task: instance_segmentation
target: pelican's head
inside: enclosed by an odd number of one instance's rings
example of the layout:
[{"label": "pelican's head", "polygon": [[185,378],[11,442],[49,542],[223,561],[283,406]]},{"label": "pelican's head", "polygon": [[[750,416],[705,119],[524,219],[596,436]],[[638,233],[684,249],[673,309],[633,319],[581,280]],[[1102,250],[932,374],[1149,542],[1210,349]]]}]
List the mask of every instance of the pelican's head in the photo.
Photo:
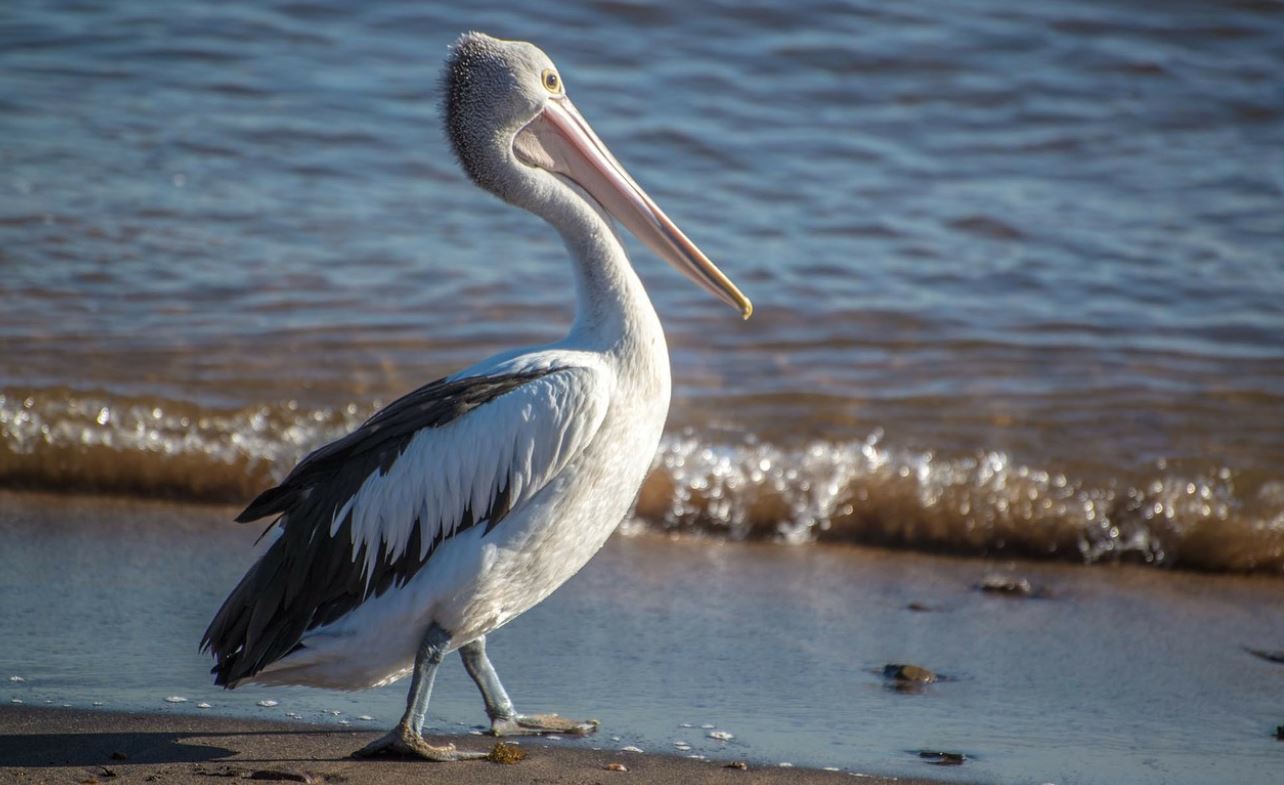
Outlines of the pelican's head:
[{"label": "pelican's head", "polygon": [[462,35],[452,48],[446,64],[443,87],[446,132],[464,170],[480,186],[515,204],[530,207],[531,177],[576,199],[590,200],[589,206],[615,218],[655,253],[747,318],[753,310],[750,301],[671,221],[614,158],[567,97],[560,71],[542,50],[529,43],[501,40],[475,32]]}]

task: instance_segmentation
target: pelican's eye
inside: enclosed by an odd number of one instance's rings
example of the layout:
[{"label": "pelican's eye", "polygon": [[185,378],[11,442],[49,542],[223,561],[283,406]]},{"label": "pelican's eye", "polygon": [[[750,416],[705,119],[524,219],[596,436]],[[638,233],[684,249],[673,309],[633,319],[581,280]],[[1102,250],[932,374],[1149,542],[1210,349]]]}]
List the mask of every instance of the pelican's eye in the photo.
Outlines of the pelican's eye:
[{"label": "pelican's eye", "polygon": [[544,71],[542,75],[542,82],[544,87],[551,93],[556,94],[562,92],[562,87],[559,76],[550,69]]}]

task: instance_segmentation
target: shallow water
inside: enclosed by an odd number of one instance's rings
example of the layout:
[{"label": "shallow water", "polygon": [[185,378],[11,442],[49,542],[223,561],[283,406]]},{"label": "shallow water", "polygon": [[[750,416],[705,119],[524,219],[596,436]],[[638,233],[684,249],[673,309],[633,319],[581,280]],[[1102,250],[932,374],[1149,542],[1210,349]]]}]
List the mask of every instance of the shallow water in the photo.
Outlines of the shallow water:
[{"label": "shallow water", "polygon": [[473,188],[456,168],[438,128],[436,73],[449,41],[468,27],[540,42],[559,63],[576,102],[632,173],[757,303],[747,324],[632,245],[669,334],[676,384],[669,442],[639,513],[651,525],[805,540],[832,538],[969,552],[1134,560],[1225,570],[1284,571],[1284,81],[1284,14],[1277,3],[926,3],[907,9],[872,2],[732,3],[588,2],[530,12],[485,4],[274,2],[197,4],[17,2],[0,22],[0,485],[242,501],[312,447],[402,392],[504,347],[556,338],[569,318],[569,283],[562,249],[549,229]]},{"label": "shallow water", "polygon": [[[1011,783],[1178,785],[1223,782],[1262,785],[1277,782],[1284,750],[1271,733],[1283,721],[1284,667],[1252,657],[1239,648],[1284,649],[1284,613],[1277,579],[1168,573],[1130,567],[1072,567],[1029,562],[997,563],[852,548],[793,548],[643,537],[616,537],[590,566],[548,601],[491,636],[488,649],[519,707],[601,719],[601,733],[573,744],[671,754],[681,740],[709,758],[838,767],[849,771]],[[352,694],[290,688],[216,690],[196,646],[205,624],[246,564],[256,529],[227,523],[228,509],[90,500],[71,501],[0,494],[0,701],[148,711],[207,711],[381,728],[395,723],[403,706],[406,683]],[[485,721],[480,698],[453,656],[438,678],[429,722],[435,729],[460,733]],[[890,690],[879,674],[886,662],[915,663],[938,671],[943,680],[917,694]],[[992,573],[1028,578],[1051,596],[1028,601],[983,595],[971,587]],[[958,768],[928,768],[914,753],[922,749],[964,752],[970,760]],[[714,729],[734,735],[725,743],[707,736]]]}]

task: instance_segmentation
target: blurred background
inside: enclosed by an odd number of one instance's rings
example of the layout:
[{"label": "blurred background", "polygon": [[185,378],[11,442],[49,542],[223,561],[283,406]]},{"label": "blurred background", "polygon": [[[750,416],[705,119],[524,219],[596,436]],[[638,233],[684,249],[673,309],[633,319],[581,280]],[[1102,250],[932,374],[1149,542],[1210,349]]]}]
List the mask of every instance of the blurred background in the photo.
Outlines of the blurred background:
[{"label": "blurred background", "polygon": [[[814,578],[853,574],[827,542],[870,544],[955,554],[1141,564],[1280,576],[1284,563],[1284,5],[1268,1],[864,2],[857,0],[508,3],[352,2],[8,2],[0,13],[0,487],[54,493],[242,505],[309,450],[359,424],[383,402],[501,349],[561,338],[574,305],[567,259],[553,230],[471,186],[455,163],[442,134],[436,80],[449,43],[464,29],[535,41],[558,63],[570,95],[618,159],[757,306],[747,323],[626,238],[669,335],[675,383],[669,431],[627,531],[701,532],[691,569],[732,580],[715,544],[749,538],[819,545],[757,554],[791,577],[746,571],[797,606],[828,609],[777,628],[790,644],[810,639],[808,674],[833,673],[834,681],[784,680],[793,702],[768,689],[780,673],[760,673],[741,708],[761,722],[760,755],[791,756],[769,715],[787,709],[797,737],[812,737],[834,717],[814,705],[848,668],[879,667],[888,650],[858,649],[901,630],[904,588],[887,590],[886,620],[845,633],[866,590]],[[118,520],[87,544],[42,522],[52,496],[6,504],[9,589],[103,568],[102,553],[119,555],[108,583],[126,586],[150,569],[138,619],[193,615],[164,657],[176,685],[206,678],[190,649],[209,610],[246,564],[246,535],[200,535],[235,511],[156,512],[181,538],[153,552],[148,528],[101,500],[57,515]],[[1080,764],[1097,753],[1130,762],[1129,781],[1174,781],[1228,770],[1161,765],[1095,722],[1112,696],[1133,707],[1129,728],[1183,714],[1187,725],[1165,754],[1237,749],[1197,724],[1218,699],[1236,733],[1257,734],[1271,697],[1234,676],[1194,704],[1150,705],[1113,678],[1085,687],[1151,650],[1123,647],[1117,659],[1078,658],[1052,646],[1081,671],[1060,686],[1083,691],[1046,741]],[[1092,623],[1159,636],[1183,613],[1191,626],[1162,646],[1170,654],[1223,619],[1279,637],[1278,584],[1202,583],[1185,574],[1176,603],[1142,611],[1123,600],[1155,577],[1097,596],[1110,613],[1062,618],[1067,647]],[[978,664],[959,666],[986,697],[926,704],[929,719],[884,709],[878,688],[844,698],[905,730],[951,719],[992,728],[988,773],[1010,780],[1063,769],[1016,754],[1044,707],[998,691]],[[671,697],[658,677],[683,678],[657,661],[650,705],[616,719],[662,739],[672,710],[704,685],[744,686],[744,663],[694,665]],[[11,596],[8,612],[38,632],[6,655],[34,670],[66,624]],[[626,599],[599,608],[579,593],[546,606],[570,615],[566,635],[640,611]],[[799,762],[883,761],[850,739],[798,756]],[[1221,670],[1211,649],[1177,670],[1150,673],[1161,684],[1188,683]],[[644,537],[606,557],[619,569],[673,560],[642,553]],[[445,684],[443,707],[476,713],[469,686]],[[1051,605],[1015,625],[1046,644]],[[1239,748],[1239,781],[1251,782],[1263,760]],[[605,591],[618,580],[592,566],[579,586]],[[396,717],[399,687],[370,710],[381,722]],[[200,577],[196,595],[164,596],[185,574]],[[205,548],[209,564],[157,563]],[[103,682],[91,664],[83,667],[78,695]],[[931,587],[930,570],[910,562],[902,574]],[[1199,611],[1212,586],[1241,587]],[[733,640],[745,616],[730,614],[719,629]],[[1025,666],[997,658],[998,682]],[[1263,604],[1250,616],[1232,611],[1250,595]],[[1043,683],[1037,664],[1010,687]],[[1002,624],[981,612],[972,633]],[[552,691],[567,675],[537,671]],[[701,602],[681,609],[708,625]]]}]

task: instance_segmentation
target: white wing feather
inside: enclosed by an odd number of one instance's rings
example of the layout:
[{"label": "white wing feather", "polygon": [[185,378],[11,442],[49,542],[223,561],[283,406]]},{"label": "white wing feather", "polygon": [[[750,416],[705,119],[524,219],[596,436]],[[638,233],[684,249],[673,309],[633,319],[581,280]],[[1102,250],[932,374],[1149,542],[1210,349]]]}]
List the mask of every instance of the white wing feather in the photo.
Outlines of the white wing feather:
[{"label": "white wing feather", "polygon": [[423,429],[412,438],[402,455],[384,472],[376,470],[347,502],[335,511],[329,534],[334,537],[351,511],[354,560],[364,547],[366,587],[382,554],[392,561],[404,555],[416,525],[420,527],[420,560],[426,557],[436,539],[452,536],[469,509],[479,525],[484,525],[484,515],[498,494],[510,487],[509,509],[518,509],[549,483],[595,437],[611,400],[607,376],[602,370],[580,366],[558,370],[521,385],[442,426]]}]

